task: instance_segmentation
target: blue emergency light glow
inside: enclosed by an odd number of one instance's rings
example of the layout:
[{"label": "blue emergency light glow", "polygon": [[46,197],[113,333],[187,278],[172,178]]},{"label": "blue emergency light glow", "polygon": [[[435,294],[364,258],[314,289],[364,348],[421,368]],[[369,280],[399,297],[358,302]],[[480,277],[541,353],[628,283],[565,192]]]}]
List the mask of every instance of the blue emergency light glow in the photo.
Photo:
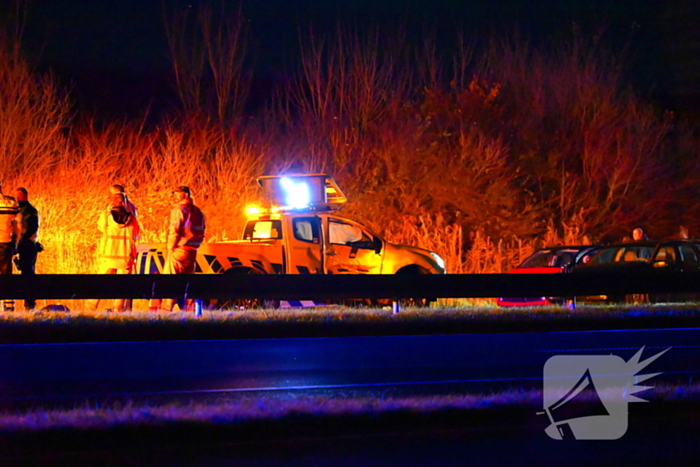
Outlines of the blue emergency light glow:
[{"label": "blue emergency light glow", "polygon": [[302,181],[296,183],[288,178],[284,177],[280,179],[280,184],[285,193],[285,202],[288,207],[301,208],[309,206],[311,199],[311,193],[308,184]]}]

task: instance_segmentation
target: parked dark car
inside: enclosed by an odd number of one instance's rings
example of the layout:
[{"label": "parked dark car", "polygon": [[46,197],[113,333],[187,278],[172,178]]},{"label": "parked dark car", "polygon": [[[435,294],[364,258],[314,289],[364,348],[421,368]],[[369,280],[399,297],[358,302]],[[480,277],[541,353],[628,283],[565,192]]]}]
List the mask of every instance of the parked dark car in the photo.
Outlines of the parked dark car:
[{"label": "parked dark car", "polygon": [[[587,262],[578,264],[571,270],[575,274],[598,274],[604,271],[625,274],[632,272],[653,271],[657,273],[670,272],[700,271],[700,242],[693,240],[666,240],[659,242],[638,242],[624,243],[602,247]],[[577,302],[588,302],[621,303],[681,301],[696,300],[700,298],[700,294],[662,294],[652,295],[640,294],[620,296],[598,296],[576,297]]]},{"label": "parked dark car", "polygon": [[[564,246],[541,249],[531,255],[526,259],[516,268],[508,272],[509,274],[526,273],[556,273],[569,272],[577,263],[585,261],[595,253],[599,247],[588,245],[579,245],[575,246]],[[504,307],[549,305],[565,303],[565,298],[553,297],[506,297],[497,299],[497,305]]]}]

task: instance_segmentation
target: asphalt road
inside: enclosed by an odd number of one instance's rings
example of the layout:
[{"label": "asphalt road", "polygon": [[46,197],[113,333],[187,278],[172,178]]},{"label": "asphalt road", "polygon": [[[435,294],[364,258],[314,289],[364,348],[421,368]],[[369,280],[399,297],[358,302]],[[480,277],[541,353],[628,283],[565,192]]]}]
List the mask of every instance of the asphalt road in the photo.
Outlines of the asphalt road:
[{"label": "asphalt road", "polygon": [[[33,406],[60,406],[88,400],[193,398],[281,391],[322,392],[327,395],[357,391],[430,394],[470,391],[495,391],[510,387],[542,389],[544,363],[554,355],[616,355],[627,361],[643,346],[642,360],[671,348],[644,369],[644,373],[662,372],[648,384],[696,381],[700,362],[700,330],[692,329],[585,332],[336,338],[16,345],[0,345],[0,404],[5,410]],[[696,412],[681,410],[668,411],[660,404],[632,404],[629,409],[629,429],[623,438],[613,441],[555,441],[544,435],[545,421],[533,413],[522,419],[499,419],[499,412],[488,412],[486,426],[460,422],[458,429],[416,425],[393,432],[358,432],[348,435],[335,434],[268,439],[263,433],[258,441],[230,439],[206,444],[178,440],[166,445],[136,446],[115,439],[107,449],[93,446],[87,437],[84,446],[67,449],[60,442],[53,447],[35,443],[31,436],[19,447],[8,437],[0,462],[7,465],[88,465],[168,465],[186,467],[221,465],[279,466],[284,465],[343,466],[450,465],[697,465],[700,449],[697,442],[700,425]]]},{"label": "asphalt road", "polygon": [[644,373],[661,372],[651,383],[697,381],[700,368],[700,329],[664,329],[585,332],[331,338],[97,343],[17,345],[0,345],[0,405],[5,408],[64,403],[71,404],[76,400],[122,397],[135,398],[220,395],[254,391],[375,390],[382,388],[426,394],[456,391],[489,391],[512,387],[542,389],[543,365],[553,355],[592,354],[614,354],[628,361],[641,347],[645,347],[642,360],[665,349],[671,349],[646,368]]}]

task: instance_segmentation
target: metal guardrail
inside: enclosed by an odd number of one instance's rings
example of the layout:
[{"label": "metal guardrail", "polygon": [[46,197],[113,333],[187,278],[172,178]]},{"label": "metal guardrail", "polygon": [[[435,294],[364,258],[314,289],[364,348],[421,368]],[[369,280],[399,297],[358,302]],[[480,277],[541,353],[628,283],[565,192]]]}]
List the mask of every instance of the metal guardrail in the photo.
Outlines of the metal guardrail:
[{"label": "metal guardrail", "polygon": [[458,274],[436,275],[192,275],[42,275],[28,276],[14,275],[0,276],[0,299],[65,299],[116,298],[149,299],[153,298],[238,299],[326,300],[362,298],[372,299],[513,297],[553,296],[558,297],[660,293],[700,293],[700,272],[686,273],[666,273],[652,272],[621,275],[610,273],[592,275],[584,274]]}]

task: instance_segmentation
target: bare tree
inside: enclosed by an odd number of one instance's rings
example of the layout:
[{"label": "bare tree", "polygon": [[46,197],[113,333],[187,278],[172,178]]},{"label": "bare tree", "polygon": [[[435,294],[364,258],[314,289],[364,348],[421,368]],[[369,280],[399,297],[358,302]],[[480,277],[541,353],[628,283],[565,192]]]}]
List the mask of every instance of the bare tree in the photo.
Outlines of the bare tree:
[{"label": "bare tree", "polygon": [[65,148],[66,142],[65,133],[69,120],[69,104],[66,93],[61,90],[53,76],[34,74],[29,65],[22,57],[20,43],[22,28],[21,24],[22,10],[18,9],[18,24],[12,24],[0,29],[0,172],[8,179],[20,171],[31,172],[36,165],[44,166],[53,164],[66,155]]},{"label": "bare tree", "polygon": [[285,113],[287,123],[294,128],[294,133],[304,139],[306,161],[317,169],[330,171],[339,176],[347,174],[350,179],[361,180],[351,176],[363,173],[370,158],[372,137],[378,125],[410,99],[413,76],[406,65],[405,46],[401,38],[380,32],[379,27],[372,27],[363,34],[339,25],[333,38],[321,38],[316,36],[310,27],[308,36],[302,38],[301,67],[300,78],[287,90],[287,100],[282,108]]},{"label": "bare tree", "polygon": [[493,42],[488,50],[480,73],[502,83],[502,97],[505,110],[500,133],[510,146],[523,189],[535,196],[539,204],[559,226],[578,218],[585,231],[596,236],[616,234],[645,219],[660,219],[674,195],[669,174],[666,141],[671,128],[669,120],[624,88],[622,74],[624,58],[610,52],[596,36],[587,39],[576,30],[572,37],[557,48],[547,51],[534,47],[518,36]]},{"label": "bare tree", "polygon": [[194,18],[188,10],[165,16],[166,33],[168,41],[177,91],[186,113],[194,115],[202,114],[214,118],[222,124],[240,116],[244,109],[248,97],[253,69],[247,67],[249,29],[240,7],[232,13],[226,12],[224,0],[217,10],[207,4],[201,7]]}]

